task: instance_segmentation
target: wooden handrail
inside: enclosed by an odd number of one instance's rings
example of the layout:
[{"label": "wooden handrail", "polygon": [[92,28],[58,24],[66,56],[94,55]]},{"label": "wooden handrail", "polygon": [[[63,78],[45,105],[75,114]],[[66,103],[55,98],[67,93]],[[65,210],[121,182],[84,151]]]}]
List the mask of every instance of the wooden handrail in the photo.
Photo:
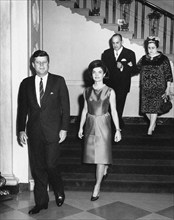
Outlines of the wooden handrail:
[{"label": "wooden handrail", "polygon": [[145,5],[154,10],[158,11],[162,14],[163,14],[172,19],[174,19],[174,15],[171,13],[167,11],[156,5],[152,3],[147,0],[135,0],[143,4],[144,5]]}]

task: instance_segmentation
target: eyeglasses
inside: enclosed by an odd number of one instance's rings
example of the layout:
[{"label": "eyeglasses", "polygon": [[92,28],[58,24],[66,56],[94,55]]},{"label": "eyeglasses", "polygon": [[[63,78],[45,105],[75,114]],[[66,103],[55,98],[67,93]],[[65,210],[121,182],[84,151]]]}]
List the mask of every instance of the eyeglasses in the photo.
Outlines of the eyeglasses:
[{"label": "eyeglasses", "polygon": [[47,65],[48,63],[48,61],[40,62],[42,61],[35,61],[35,64],[38,65],[42,66],[43,65]]}]

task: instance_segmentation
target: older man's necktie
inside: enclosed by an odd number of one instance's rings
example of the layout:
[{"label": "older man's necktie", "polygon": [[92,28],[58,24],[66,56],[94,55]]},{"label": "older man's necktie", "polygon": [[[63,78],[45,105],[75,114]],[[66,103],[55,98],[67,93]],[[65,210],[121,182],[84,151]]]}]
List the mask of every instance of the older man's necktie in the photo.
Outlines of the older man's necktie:
[{"label": "older man's necktie", "polygon": [[44,94],[43,81],[42,77],[40,80],[40,103],[42,106],[42,101]]},{"label": "older man's necktie", "polygon": [[115,57],[116,61],[118,58],[118,52],[116,50]]}]

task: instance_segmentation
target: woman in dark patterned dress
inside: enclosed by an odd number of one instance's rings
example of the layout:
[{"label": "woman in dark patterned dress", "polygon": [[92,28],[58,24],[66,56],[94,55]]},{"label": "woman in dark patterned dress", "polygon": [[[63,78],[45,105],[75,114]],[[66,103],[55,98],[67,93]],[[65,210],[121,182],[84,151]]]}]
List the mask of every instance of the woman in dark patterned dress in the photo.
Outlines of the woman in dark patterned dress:
[{"label": "woman in dark patterned dress", "polygon": [[116,131],[114,141],[117,142],[121,140],[121,136],[117,111],[116,110],[115,93],[113,89],[105,85],[103,82],[104,77],[106,76],[107,70],[101,60],[96,60],[91,62],[88,69],[91,76],[94,82],[92,86],[85,89],[84,92],[84,107],[82,112],[79,130],[78,135],[79,139],[83,137],[83,128],[85,123],[84,138],[84,147],[83,162],[85,163],[96,164],[96,183],[91,197],[91,201],[96,201],[99,197],[100,187],[103,177],[106,177],[108,165],[112,163],[112,147],[111,142],[112,138],[111,125],[111,119],[110,115],[108,111],[110,106],[111,111],[111,115],[115,126]]},{"label": "woman in dark patterned dress", "polygon": [[145,41],[145,49],[147,53],[147,54],[143,56],[140,60],[137,65],[138,71],[140,74],[140,111],[141,113],[146,115],[150,122],[148,128],[147,135],[152,135],[153,132],[156,126],[156,122],[159,111],[160,106],[162,103],[164,98],[170,94],[170,86],[173,81],[171,66],[168,57],[166,56],[162,53],[158,51],[159,43],[159,37],[155,37],[151,36],[153,37],[148,37]]}]

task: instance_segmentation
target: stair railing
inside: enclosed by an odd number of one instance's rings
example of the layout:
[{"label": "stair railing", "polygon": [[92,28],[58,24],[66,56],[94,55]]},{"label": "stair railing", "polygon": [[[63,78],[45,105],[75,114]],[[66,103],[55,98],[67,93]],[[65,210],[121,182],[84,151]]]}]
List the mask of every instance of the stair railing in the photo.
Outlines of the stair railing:
[{"label": "stair railing", "polygon": [[[132,10],[132,14],[134,14],[134,20],[133,35],[134,39],[137,39],[137,35],[138,31],[141,31],[141,39],[144,39],[145,37],[145,21],[146,9],[148,10],[150,9],[160,13],[160,14],[164,16],[163,33],[163,52],[166,53],[167,36],[168,34],[170,39],[169,46],[169,51],[171,55],[173,53],[174,37],[174,14],[172,14],[169,12],[165,10],[146,0],[134,0],[135,2],[135,8],[133,12]],[[116,8],[120,7],[119,6],[117,0],[104,0],[105,2],[105,19],[106,23],[108,23],[109,17],[109,5],[112,1],[113,11],[112,9],[113,19],[113,23],[117,22],[116,21]],[[168,22],[170,22],[170,29],[168,30],[167,31]],[[139,23],[137,22],[141,23],[141,26],[137,24]],[[139,10],[141,7],[141,13]],[[141,30],[137,30],[140,28],[141,28]],[[140,18],[139,16],[140,13]]]},{"label": "stair railing", "polygon": [[141,39],[144,39],[145,21],[145,6],[146,6],[151,9],[158,12],[164,16],[163,34],[163,50],[164,54],[166,52],[167,34],[167,22],[169,18],[171,23],[169,33],[170,31],[170,54],[174,53],[173,52],[174,31],[174,15],[161,8],[146,0],[135,0],[135,7],[134,24],[134,38],[137,38],[138,24],[138,4],[140,4],[142,5],[141,18]]}]

